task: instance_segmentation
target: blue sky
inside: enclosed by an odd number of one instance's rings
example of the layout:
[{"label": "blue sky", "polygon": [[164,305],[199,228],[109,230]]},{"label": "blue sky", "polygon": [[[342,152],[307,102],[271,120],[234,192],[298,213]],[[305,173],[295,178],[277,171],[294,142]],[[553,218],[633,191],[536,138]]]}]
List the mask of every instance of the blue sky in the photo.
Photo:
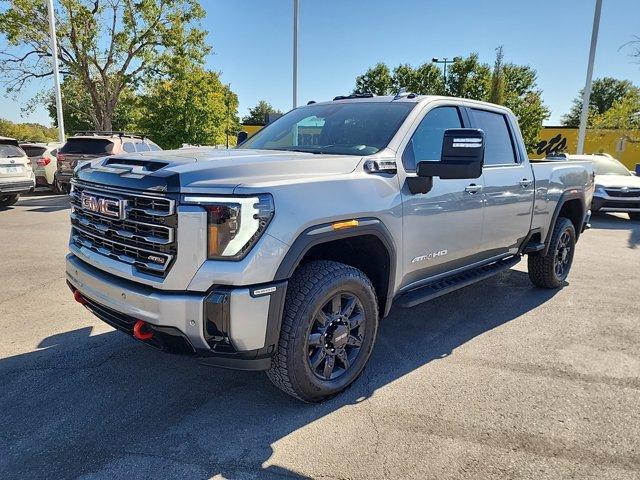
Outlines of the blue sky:
[{"label": "blue sky", "polygon": [[[483,61],[492,63],[497,45],[503,45],[506,60],[534,67],[538,73],[538,85],[552,114],[547,124],[557,124],[584,83],[595,0],[539,0],[535,2],[496,0],[447,0],[300,0],[299,105],[312,100],[324,100],[353,90],[355,77],[377,62],[382,61],[392,66],[402,63],[418,65],[435,56],[450,57],[477,52]],[[291,109],[291,56],[292,0],[202,0],[208,15],[203,26],[215,51],[207,60],[208,67],[222,73],[222,78],[239,95],[241,115],[263,98],[284,111]],[[594,77],[607,76],[628,79],[640,86],[640,64],[633,63],[629,50],[619,48],[640,34],[640,0],[604,0],[594,73]],[[1,98],[0,116],[15,121],[51,122],[42,108],[27,117],[21,116],[20,104]],[[49,85],[36,82],[25,92],[23,100]]]}]

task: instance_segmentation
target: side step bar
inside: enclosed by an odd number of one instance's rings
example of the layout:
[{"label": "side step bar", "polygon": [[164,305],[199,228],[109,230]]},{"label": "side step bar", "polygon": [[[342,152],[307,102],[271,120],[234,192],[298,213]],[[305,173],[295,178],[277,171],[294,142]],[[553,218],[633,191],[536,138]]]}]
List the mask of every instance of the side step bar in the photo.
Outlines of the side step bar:
[{"label": "side step bar", "polygon": [[421,303],[428,301],[443,295],[485,279],[510,268],[519,263],[521,257],[517,254],[516,256],[454,275],[417,288],[409,291],[403,294],[396,300],[395,304],[402,308],[409,308]]}]

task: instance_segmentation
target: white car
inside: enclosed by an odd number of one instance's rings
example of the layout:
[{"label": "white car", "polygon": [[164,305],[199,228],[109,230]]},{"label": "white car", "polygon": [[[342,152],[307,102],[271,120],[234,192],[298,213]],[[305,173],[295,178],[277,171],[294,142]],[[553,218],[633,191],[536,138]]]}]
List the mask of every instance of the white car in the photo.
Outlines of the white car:
[{"label": "white car", "polygon": [[51,142],[49,143],[21,143],[20,146],[25,152],[29,158],[35,174],[36,182],[36,186],[47,187],[55,191],[57,191],[54,179],[57,168],[57,152],[62,143]]},{"label": "white car", "polygon": [[20,147],[18,143],[15,139],[4,137],[0,137],[0,208],[12,205],[18,201],[20,194],[33,191],[35,187],[35,176],[29,159],[26,154]]},{"label": "white car", "polygon": [[596,186],[592,203],[592,212],[623,212],[628,214],[631,220],[640,220],[640,178],[632,173],[620,162],[612,157],[601,155],[592,155],[590,159],[594,165]]}]

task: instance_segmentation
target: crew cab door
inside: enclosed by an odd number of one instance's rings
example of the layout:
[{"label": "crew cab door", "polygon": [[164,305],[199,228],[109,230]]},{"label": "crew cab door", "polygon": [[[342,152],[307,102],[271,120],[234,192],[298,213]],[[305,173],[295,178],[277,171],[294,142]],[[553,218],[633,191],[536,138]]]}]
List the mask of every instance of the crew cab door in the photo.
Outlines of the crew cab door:
[{"label": "crew cab door", "polygon": [[408,182],[416,177],[416,164],[421,161],[440,161],[445,130],[469,127],[464,110],[456,105],[439,104],[435,107],[427,106],[422,117],[417,119],[408,136],[408,141],[401,148],[404,172],[398,171],[401,184],[403,227],[403,279],[401,288],[424,279],[471,263],[481,246],[482,213],[483,205],[482,198],[483,178],[470,179],[442,179],[434,176],[432,187],[427,193],[411,193]]},{"label": "crew cab door", "polygon": [[515,253],[523,240],[530,232],[534,194],[534,181],[533,172],[519,139],[519,132],[509,116],[500,110],[492,110],[488,107],[478,108],[472,107],[467,109],[473,127],[484,131],[485,137],[484,174],[484,217],[482,241],[484,250],[498,255],[504,253]]}]

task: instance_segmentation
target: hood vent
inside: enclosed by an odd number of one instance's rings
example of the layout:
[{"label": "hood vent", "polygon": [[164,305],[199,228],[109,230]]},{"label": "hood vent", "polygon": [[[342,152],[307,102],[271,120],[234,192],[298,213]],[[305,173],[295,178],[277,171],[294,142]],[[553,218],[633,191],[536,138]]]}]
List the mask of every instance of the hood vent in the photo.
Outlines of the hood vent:
[{"label": "hood vent", "polygon": [[153,160],[137,159],[109,158],[101,165],[106,166],[123,167],[129,170],[133,173],[144,173],[156,171],[170,164],[167,162]]}]

